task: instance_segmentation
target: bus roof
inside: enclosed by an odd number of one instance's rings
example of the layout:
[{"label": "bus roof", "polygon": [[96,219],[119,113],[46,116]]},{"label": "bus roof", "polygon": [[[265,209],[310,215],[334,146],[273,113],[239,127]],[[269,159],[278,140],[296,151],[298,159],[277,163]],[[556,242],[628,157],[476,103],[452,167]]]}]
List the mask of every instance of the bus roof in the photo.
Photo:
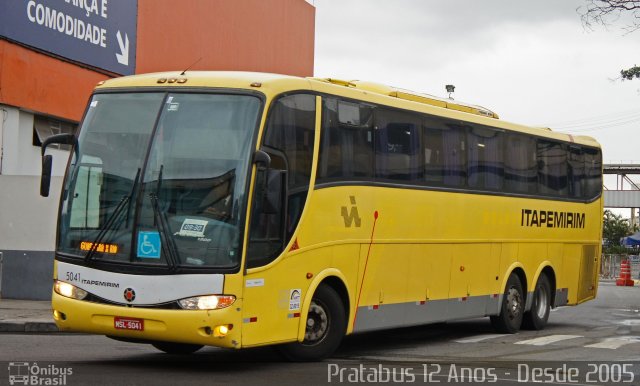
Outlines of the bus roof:
[{"label": "bus roof", "polygon": [[473,105],[451,99],[446,99],[431,95],[393,87],[382,84],[355,80],[349,81],[340,80],[333,78],[310,78],[319,81],[331,83],[347,87],[351,87],[392,97],[440,107],[498,119],[498,115],[494,112],[481,106]]},{"label": "bus roof", "polygon": [[284,92],[298,90],[310,90],[321,93],[343,96],[349,98],[432,114],[512,131],[518,132],[596,147],[600,147],[596,140],[587,136],[575,136],[553,131],[549,128],[520,125],[501,120],[495,112],[480,106],[393,87],[377,83],[362,81],[348,81],[331,78],[299,77],[277,74],[253,72],[219,71],[189,71],[183,72],[173,71],[121,77],[107,80],[99,83],[95,90],[121,88],[187,87],[196,88],[228,88],[252,90],[262,92],[270,98]]}]

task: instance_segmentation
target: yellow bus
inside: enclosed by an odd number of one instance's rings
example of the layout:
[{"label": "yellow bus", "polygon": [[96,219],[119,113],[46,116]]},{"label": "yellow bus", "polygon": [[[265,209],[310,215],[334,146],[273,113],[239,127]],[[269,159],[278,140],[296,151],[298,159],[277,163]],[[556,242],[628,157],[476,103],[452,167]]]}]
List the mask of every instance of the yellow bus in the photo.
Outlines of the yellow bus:
[{"label": "yellow bus", "polygon": [[487,316],[498,331],[511,334],[522,328],[543,329],[552,307],[578,304],[596,297],[601,240],[602,196],[602,160],[600,146],[592,139],[508,123],[484,108],[372,83],[254,73],[192,71],[131,76],[101,82],[92,94],[77,136],[61,134],[44,141],[41,195],[48,195],[51,157],[44,152],[51,142],[73,145],[61,196],[56,250],[52,302],[55,321],[61,330],[101,334],[124,341],[147,343],[169,353],[192,353],[204,345],[237,348],[276,345],[291,360],[317,360],[333,354],[345,334]]}]

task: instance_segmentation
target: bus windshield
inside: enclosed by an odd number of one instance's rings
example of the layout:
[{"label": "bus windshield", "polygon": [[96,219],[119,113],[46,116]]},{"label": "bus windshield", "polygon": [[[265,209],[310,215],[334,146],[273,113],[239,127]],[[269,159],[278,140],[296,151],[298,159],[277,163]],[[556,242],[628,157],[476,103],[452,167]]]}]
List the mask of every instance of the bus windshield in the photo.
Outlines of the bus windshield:
[{"label": "bus windshield", "polygon": [[148,92],[144,93],[107,93],[94,95],[82,125],[76,148],[70,163],[63,193],[57,251],[62,254],[94,261],[107,261],[128,264],[167,266],[173,269],[182,267],[230,268],[239,265],[246,183],[252,144],[261,106],[260,98],[247,95]]}]

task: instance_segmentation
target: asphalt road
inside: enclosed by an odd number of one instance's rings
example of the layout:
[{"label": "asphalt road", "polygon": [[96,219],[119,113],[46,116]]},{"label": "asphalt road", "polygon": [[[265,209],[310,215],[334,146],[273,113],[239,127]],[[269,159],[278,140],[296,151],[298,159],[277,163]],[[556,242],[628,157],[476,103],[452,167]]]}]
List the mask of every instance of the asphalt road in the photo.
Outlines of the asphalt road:
[{"label": "asphalt road", "polygon": [[402,382],[412,384],[442,383],[471,384],[493,383],[502,384],[527,384],[537,381],[553,384],[629,384],[640,385],[640,287],[617,287],[609,282],[602,282],[597,300],[574,307],[565,307],[553,311],[547,328],[542,331],[525,331],[512,335],[498,335],[492,331],[488,318],[357,335],[346,338],[340,350],[328,361],[313,363],[287,363],[271,348],[244,350],[203,349],[193,355],[184,357],[162,354],[150,346],[119,342],[104,337],[78,334],[1,334],[0,342],[0,385],[9,384],[9,375],[25,371],[24,363],[37,370],[40,384],[54,383],[70,385],[121,385],[132,384],[175,385],[190,384],[301,385],[361,383],[366,384]]}]

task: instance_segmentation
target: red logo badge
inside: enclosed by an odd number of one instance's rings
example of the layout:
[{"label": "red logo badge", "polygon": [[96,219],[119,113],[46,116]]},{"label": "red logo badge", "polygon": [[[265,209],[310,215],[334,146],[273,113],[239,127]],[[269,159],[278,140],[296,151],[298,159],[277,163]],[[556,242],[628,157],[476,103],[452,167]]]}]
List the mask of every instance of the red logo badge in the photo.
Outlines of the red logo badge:
[{"label": "red logo badge", "polygon": [[127,288],[124,292],[124,297],[128,302],[132,302],[135,298],[136,296],[135,291],[131,288]]}]

